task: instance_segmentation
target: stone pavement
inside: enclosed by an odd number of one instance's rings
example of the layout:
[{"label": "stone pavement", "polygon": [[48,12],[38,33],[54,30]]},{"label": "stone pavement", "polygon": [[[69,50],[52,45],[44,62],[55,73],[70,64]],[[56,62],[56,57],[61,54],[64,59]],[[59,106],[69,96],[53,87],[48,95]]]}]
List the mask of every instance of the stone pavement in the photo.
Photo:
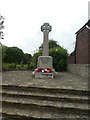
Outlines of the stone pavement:
[{"label": "stone pavement", "polygon": [[30,71],[6,71],[8,72],[3,72],[2,75],[2,84],[9,85],[20,85],[29,86],[44,87],[59,88],[69,89],[82,90],[88,90],[88,79],[84,78],[81,77],[74,74],[72,74],[68,72],[59,72],[59,74],[58,72],[59,76],[58,78],[50,79],[38,79],[32,78],[32,74],[31,76],[32,72]]}]

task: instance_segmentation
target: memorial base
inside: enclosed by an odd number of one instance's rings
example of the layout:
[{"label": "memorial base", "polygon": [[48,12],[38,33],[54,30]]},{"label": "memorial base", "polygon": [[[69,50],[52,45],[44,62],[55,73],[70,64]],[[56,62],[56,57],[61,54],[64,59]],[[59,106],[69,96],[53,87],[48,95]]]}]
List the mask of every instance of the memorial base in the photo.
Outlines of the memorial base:
[{"label": "memorial base", "polygon": [[38,78],[55,78],[53,77],[57,76],[57,74],[53,68],[52,65],[52,57],[50,56],[39,56],[38,58],[38,62],[37,67],[32,74],[33,77]]},{"label": "memorial base", "polygon": [[35,76],[33,77],[38,78],[54,78],[54,77],[53,73],[47,73],[49,74],[43,73],[35,73]]},{"label": "memorial base", "polygon": [[[56,73],[54,69],[46,68],[37,68],[37,70],[36,68],[34,72],[32,72],[32,77],[37,78],[54,78],[58,76],[57,71]],[[40,73],[39,71],[40,69]]]}]

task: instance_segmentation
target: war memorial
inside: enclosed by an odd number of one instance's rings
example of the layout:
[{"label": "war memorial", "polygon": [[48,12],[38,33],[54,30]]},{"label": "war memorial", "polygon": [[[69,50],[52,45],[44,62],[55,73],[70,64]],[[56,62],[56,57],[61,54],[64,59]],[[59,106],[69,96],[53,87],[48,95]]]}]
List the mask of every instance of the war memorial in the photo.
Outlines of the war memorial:
[{"label": "war memorial", "polygon": [[51,56],[49,56],[49,46],[48,37],[49,39],[48,35],[52,28],[49,24],[50,23],[45,23],[41,26],[41,30],[43,33],[43,55],[38,57],[38,60],[37,67],[33,73],[33,76],[35,76],[35,78],[51,78],[55,77],[57,73],[55,71],[53,67],[53,60]]},{"label": "war memorial", "polygon": [[[50,23],[45,23],[41,26],[41,30],[43,33],[43,52],[42,56],[39,56],[38,59],[37,68],[33,71],[34,72],[25,70],[26,71],[12,71],[0,72],[2,82],[0,85],[1,89],[0,93],[2,96],[2,98],[0,102],[2,103],[2,107],[0,109],[0,115],[2,116],[2,120],[89,120],[90,105],[89,100],[90,96],[88,84],[89,84],[89,76],[88,72],[90,68],[90,57],[89,55],[90,51],[88,51],[90,47],[90,20],[75,34],[77,35],[75,51],[69,56],[68,61],[68,71],[66,72],[55,72],[54,68],[53,67],[53,59],[49,54],[48,38],[49,33],[52,29],[51,25],[48,24]],[[81,47],[81,43],[83,47]]]}]

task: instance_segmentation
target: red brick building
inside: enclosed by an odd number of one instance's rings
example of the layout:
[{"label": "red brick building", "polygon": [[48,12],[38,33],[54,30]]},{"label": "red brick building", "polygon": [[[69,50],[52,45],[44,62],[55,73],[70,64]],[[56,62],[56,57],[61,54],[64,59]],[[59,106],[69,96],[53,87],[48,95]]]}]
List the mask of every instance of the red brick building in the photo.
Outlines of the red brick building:
[{"label": "red brick building", "polygon": [[74,52],[70,54],[72,55],[69,56],[69,61],[68,59],[69,63],[78,64],[90,64],[90,19],[83,27],[76,32],[76,44]]}]

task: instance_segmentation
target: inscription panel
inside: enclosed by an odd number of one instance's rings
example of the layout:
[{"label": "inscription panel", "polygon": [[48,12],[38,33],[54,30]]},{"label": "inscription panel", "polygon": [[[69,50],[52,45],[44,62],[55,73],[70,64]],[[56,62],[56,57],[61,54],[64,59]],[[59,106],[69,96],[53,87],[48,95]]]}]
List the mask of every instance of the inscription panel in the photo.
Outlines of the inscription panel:
[{"label": "inscription panel", "polygon": [[50,56],[40,56],[38,59],[38,66],[36,67],[48,68],[46,67],[52,68],[52,57]]}]

